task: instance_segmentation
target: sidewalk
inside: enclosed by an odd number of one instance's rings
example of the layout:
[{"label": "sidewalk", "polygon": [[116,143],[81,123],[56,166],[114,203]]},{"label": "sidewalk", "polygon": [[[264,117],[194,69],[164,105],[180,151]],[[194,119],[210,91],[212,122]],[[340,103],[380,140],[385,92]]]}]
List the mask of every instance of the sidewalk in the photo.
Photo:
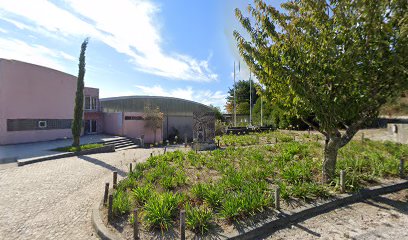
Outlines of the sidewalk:
[{"label": "sidewalk", "polygon": [[[60,147],[68,146],[72,144],[72,139],[60,139],[62,140],[57,140],[40,142],[19,144],[7,145],[0,146],[0,168],[2,164],[15,163],[17,159],[29,158],[49,155],[58,153],[60,152],[52,151],[50,150]],[[121,137],[107,135],[88,135],[81,137],[81,144],[93,143],[98,142],[116,139]]]}]

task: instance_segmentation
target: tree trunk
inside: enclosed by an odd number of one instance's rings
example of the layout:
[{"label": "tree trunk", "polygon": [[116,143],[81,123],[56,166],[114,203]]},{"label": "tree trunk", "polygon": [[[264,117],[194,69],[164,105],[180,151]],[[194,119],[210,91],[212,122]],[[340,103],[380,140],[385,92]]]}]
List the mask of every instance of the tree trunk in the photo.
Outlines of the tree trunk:
[{"label": "tree trunk", "polygon": [[337,137],[328,137],[328,139],[326,139],[324,151],[324,157],[322,173],[322,179],[323,183],[327,183],[331,181],[333,178],[335,174],[335,170],[338,152],[339,148],[340,148],[341,138]]},{"label": "tree trunk", "polygon": [[77,147],[79,147],[80,143],[80,137],[78,136],[73,136],[73,142],[72,146]]}]

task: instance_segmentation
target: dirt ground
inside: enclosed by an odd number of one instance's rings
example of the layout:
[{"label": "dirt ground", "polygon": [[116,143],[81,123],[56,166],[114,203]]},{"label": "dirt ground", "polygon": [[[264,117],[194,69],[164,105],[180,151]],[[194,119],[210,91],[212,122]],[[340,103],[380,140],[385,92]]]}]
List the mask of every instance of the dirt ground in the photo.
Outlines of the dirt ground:
[{"label": "dirt ground", "polygon": [[275,232],[270,235],[266,240],[295,239],[365,239],[369,240],[376,239],[397,239],[399,240],[408,239],[408,189],[399,192],[378,197],[343,207],[327,213],[314,217]]}]

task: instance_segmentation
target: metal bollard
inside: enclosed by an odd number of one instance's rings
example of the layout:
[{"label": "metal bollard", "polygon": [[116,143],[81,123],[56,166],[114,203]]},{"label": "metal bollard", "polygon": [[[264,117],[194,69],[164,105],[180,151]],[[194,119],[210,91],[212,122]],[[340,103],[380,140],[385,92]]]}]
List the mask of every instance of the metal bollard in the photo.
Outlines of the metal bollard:
[{"label": "metal bollard", "polygon": [[400,178],[404,178],[405,176],[404,170],[404,166],[405,160],[404,159],[400,159],[399,172]]},{"label": "metal bollard", "polygon": [[280,208],[280,188],[281,187],[277,186],[275,192],[275,207],[278,211]]},{"label": "metal bollard", "polygon": [[111,193],[109,196],[108,214],[108,221],[111,221],[113,218],[113,196]]},{"label": "metal bollard", "polygon": [[116,189],[117,185],[117,171],[113,171],[113,188]]},{"label": "metal bollard", "polygon": [[109,182],[108,182],[106,183],[105,184],[105,188],[103,201],[103,205],[105,206],[107,205],[109,190]]},{"label": "metal bollard", "polygon": [[132,173],[132,163],[130,163],[129,166],[129,174]]},{"label": "metal bollard", "polygon": [[341,190],[340,188],[341,193],[344,193],[345,191],[345,172],[346,171],[342,170],[340,172],[340,184]]},{"label": "metal bollard", "polygon": [[134,218],[133,229],[134,234],[133,234],[134,236],[134,240],[140,240],[139,233],[138,213],[137,209],[134,209],[133,214]]},{"label": "metal bollard", "polygon": [[180,213],[180,238],[181,240],[185,240],[185,210],[181,210]]}]

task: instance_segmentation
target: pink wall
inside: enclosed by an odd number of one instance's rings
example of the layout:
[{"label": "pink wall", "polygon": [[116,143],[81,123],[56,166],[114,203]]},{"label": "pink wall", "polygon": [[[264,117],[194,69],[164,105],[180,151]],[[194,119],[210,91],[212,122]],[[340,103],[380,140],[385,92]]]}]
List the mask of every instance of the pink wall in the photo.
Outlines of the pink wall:
[{"label": "pink wall", "polygon": [[[144,134],[145,143],[154,143],[154,134],[152,130],[145,128],[145,120],[125,120],[126,116],[131,117],[143,117],[143,113],[139,112],[126,112],[124,113],[104,113],[104,133],[110,134],[130,137],[131,138],[139,138]],[[162,128],[158,128],[156,132],[156,142],[162,141]]]},{"label": "pink wall", "polygon": [[104,130],[103,132],[107,134],[123,136],[122,125],[122,113],[103,113],[103,122]]},{"label": "pink wall", "polygon": [[71,129],[65,129],[25,131],[7,131],[7,119],[72,119],[73,115],[75,93],[76,89],[76,77],[59,71],[27,63],[11,60],[0,59],[0,144],[7,144],[48,140],[67,137],[71,137]]}]

